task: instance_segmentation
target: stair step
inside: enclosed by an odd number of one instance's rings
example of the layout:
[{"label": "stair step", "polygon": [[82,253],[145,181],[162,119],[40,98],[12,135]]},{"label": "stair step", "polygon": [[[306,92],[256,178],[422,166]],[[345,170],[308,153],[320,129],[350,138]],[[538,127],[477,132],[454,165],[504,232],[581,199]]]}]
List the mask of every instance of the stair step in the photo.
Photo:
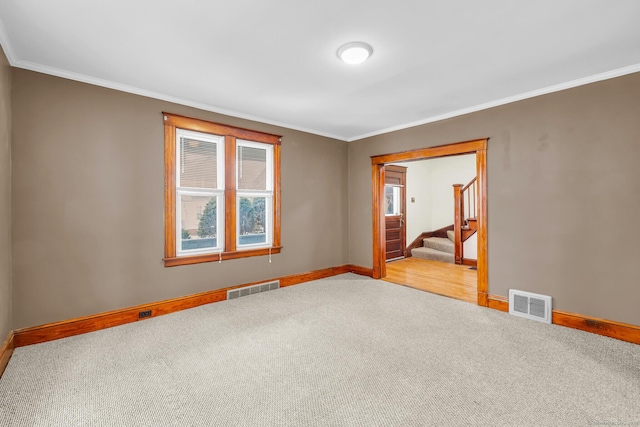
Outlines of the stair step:
[{"label": "stair step", "polygon": [[455,242],[455,232],[452,230],[448,230],[447,232],[447,236],[448,238],[451,242]]},{"label": "stair step", "polygon": [[413,257],[418,258],[437,261],[445,262],[450,263],[454,263],[454,255],[449,253],[426,247],[413,248],[411,252]]},{"label": "stair step", "polygon": [[451,254],[454,254],[454,243],[448,238],[431,237],[423,239],[423,243],[424,247],[434,249]]},{"label": "stair step", "polygon": [[464,230],[477,230],[477,220],[474,218],[468,218],[467,221],[466,225],[463,225],[462,228]]}]

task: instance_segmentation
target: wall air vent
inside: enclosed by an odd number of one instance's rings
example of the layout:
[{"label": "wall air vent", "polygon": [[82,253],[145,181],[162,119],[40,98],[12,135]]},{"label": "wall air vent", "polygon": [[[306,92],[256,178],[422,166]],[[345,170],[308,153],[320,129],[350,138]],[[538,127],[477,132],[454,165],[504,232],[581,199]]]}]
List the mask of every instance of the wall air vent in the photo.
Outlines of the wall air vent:
[{"label": "wall air vent", "polygon": [[509,313],[518,316],[534,320],[551,324],[552,318],[552,297],[543,295],[510,289],[509,292]]},{"label": "wall air vent", "polygon": [[233,299],[249,295],[272,290],[280,288],[280,282],[277,280],[273,281],[264,283],[251,286],[244,287],[227,291],[227,299]]}]

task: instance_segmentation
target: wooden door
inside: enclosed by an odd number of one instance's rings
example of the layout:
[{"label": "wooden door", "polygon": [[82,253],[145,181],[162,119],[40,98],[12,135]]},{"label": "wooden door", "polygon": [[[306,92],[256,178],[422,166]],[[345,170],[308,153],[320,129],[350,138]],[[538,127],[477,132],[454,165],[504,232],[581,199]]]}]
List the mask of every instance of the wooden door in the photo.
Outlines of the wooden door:
[{"label": "wooden door", "polygon": [[405,197],[406,193],[406,167],[391,165],[385,165],[385,189],[384,210],[385,218],[386,260],[401,258],[405,256],[406,240],[406,227],[405,223],[406,207]]}]

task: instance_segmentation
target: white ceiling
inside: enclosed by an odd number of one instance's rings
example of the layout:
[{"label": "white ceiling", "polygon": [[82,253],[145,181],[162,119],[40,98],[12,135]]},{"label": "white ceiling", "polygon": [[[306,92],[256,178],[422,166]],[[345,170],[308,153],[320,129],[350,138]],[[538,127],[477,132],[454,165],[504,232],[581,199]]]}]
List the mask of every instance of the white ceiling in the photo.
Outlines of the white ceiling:
[{"label": "white ceiling", "polygon": [[[350,141],[620,75],[640,71],[640,0],[549,0],[527,1],[501,0],[333,0],[313,1],[291,0],[121,0],[98,1],[76,0],[0,0],[0,42],[13,66],[33,70],[224,113]],[[336,59],[337,47],[350,41],[365,41],[374,47],[374,55],[361,66],[348,65]]]}]

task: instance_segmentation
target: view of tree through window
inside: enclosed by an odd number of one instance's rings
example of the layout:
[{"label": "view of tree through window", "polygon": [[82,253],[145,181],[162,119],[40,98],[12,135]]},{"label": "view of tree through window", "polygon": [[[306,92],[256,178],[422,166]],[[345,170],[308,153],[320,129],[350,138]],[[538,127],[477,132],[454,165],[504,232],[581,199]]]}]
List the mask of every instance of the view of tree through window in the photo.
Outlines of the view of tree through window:
[{"label": "view of tree through window", "polygon": [[266,201],[265,197],[240,197],[239,208],[239,218],[240,244],[245,244],[264,243],[266,240],[265,228],[266,230],[265,211]]},{"label": "view of tree through window", "polygon": [[217,246],[217,196],[180,195],[181,219],[181,250],[185,251],[198,249],[213,248]]},{"label": "view of tree through window", "polygon": [[212,198],[205,207],[199,222],[198,229],[197,233],[199,237],[203,238],[212,237],[216,237],[217,221],[217,202],[216,198]]}]

